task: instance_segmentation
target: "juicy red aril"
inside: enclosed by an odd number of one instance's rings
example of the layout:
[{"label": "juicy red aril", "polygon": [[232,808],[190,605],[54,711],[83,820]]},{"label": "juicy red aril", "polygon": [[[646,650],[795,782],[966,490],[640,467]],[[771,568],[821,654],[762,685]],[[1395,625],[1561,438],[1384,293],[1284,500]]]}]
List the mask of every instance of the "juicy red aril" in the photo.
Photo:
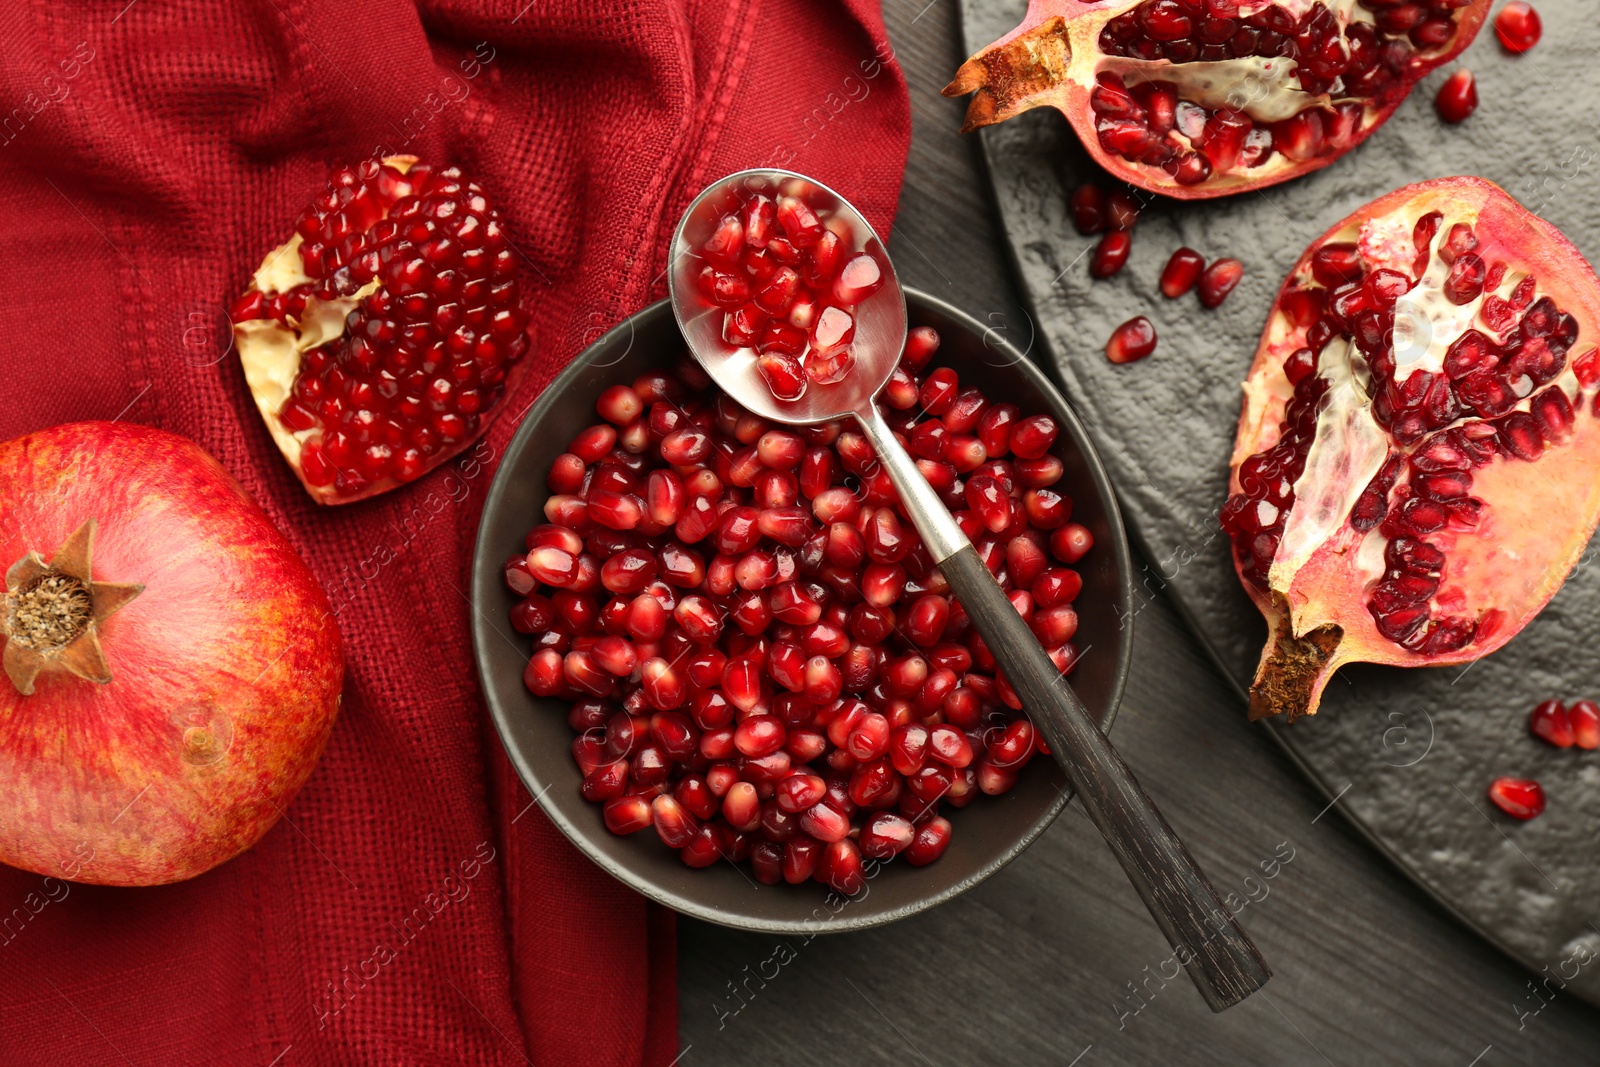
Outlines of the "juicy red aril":
[{"label": "juicy red aril", "polygon": [[1494,21],[1495,32],[1504,50],[1514,54],[1521,54],[1531,49],[1540,39],[1542,28],[1540,19],[1535,9],[1523,0],[1510,0],[1500,11]]},{"label": "juicy red aril", "polygon": [[[898,497],[863,436],[835,425],[785,430],[744,411],[687,366],[679,378],[653,374],[603,392],[595,407],[603,421],[582,431],[552,471],[546,517],[505,566],[513,627],[535,637],[525,681],[534,694],[566,698],[584,797],[605,805],[607,826],[622,834],[653,824],[689,867],[749,858],[756,880],[857,885],[863,858],[934,860],[949,842],[949,825],[935,814],[1011,788],[1036,746],[1031,724],[1016,718],[1017,699],[897,508]],[[1057,485],[1064,473],[1055,419],[990,402],[946,367],[923,371],[938,348],[938,334],[920,327],[908,337],[893,409],[926,475],[961,504],[986,564],[1010,578],[1012,602],[1064,669],[1072,666],[1081,578],[1071,567],[1093,544]],[[777,218],[758,206],[724,225],[722,256],[737,255],[745,271],[753,234],[765,228],[772,278],[783,265],[805,274],[802,252]]]},{"label": "juicy red aril", "polygon": [[942,856],[948,846],[952,833],[952,824],[942,817],[935,816],[918,827],[912,842],[903,852],[908,862],[915,866],[927,865]]},{"label": "juicy red aril", "polygon": [[1208,266],[1200,278],[1198,284],[1198,294],[1202,305],[1208,308],[1214,308],[1220,305],[1238,284],[1242,278],[1243,267],[1239,259],[1223,258],[1215,261]]},{"label": "juicy red aril", "polygon": [[1100,233],[1106,227],[1106,215],[1105,194],[1096,186],[1087,184],[1077,187],[1071,194],[1069,204],[1075,228],[1082,234],[1089,235]]},{"label": "juicy red aril", "polygon": [[1104,234],[1091,256],[1090,272],[1093,277],[1100,279],[1109,277],[1120,271],[1127,261],[1131,248],[1131,235],[1125,230],[1114,230]]},{"label": "juicy red aril", "polygon": [[1600,706],[1589,700],[1581,700],[1573,703],[1568,710],[1569,721],[1573,730],[1574,742],[1578,748],[1588,750],[1600,748]]},{"label": "juicy red aril", "polygon": [[1572,747],[1574,743],[1574,732],[1568,711],[1559,700],[1547,700],[1537,705],[1530,714],[1529,729],[1533,734],[1555,747],[1564,749]]},{"label": "juicy red aril", "polygon": [[1157,341],[1156,329],[1146,316],[1137,316],[1116,328],[1107,342],[1105,349],[1108,360],[1117,364],[1132,362],[1150,355],[1155,349]]},{"label": "juicy red aril", "polygon": [[1177,298],[1188,292],[1195,284],[1205,266],[1205,259],[1201,254],[1187,247],[1180,247],[1171,256],[1160,277],[1160,288],[1167,298]]},{"label": "juicy red aril", "polygon": [[1531,779],[1500,777],[1491,782],[1488,792],[1491,801],[1505,813],[1519,820],[1530,820],[1545,811],[1546,803],[1544,791],[1538,782]]},{"label": "juicy red aril", "polygon": [[1452,124],[1462,122],[1476,110],[1479,101],[1474,77],[1471,71],[1464,68],[1452,73],[1440,87],[1435,99],[1436,109],[1443,120]]}]

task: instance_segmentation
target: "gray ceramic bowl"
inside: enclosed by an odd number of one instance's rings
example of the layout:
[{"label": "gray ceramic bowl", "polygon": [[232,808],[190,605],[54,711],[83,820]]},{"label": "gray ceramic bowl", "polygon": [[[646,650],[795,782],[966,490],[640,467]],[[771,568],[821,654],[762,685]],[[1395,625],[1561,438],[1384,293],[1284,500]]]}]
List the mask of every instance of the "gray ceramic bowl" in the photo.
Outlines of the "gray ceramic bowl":
[{"label": "gray ceramic bowl", "polygon": [[[629,837],[613,836],[603,825],[600,806],[582,800],[564,701],[535,697],[521,682],[531,642],[511,629],[506,616],[515,599],[502,582],[503,561],[521,549],[526,531],[542,519],[548,468],[572,437],[596,420],[593,406],[601,390],[655,368],[670,368],[685,348],[666,300],[629,318],[596,342],[557,377],[528,412],[505,453],[490,490],[477,538],[472,580],[473,632],[481,685],[499,734],[524,784],[557,826],[596,863],[635,890],[682,913],[723,925],[779,933],[806,933],[865,928],[891,922],[947,901],[999,870],[1039,836],[1069,800],[1064,776],[1049,758],[1032,759],[1011,794],[979,798],[962,811],[946,812],[954,826],[952,841],[941,859],[920,869],[900,860],[877,866],[865,889],[847,902],[819,884],[763,886],[752,879],[747,865],[690,869],[648,829]],[[1089,527],[1097,543],[1081,568],[1085,585],[1076,603],[1085,653],[1072,681],[1085,704],[1108,729],[1122,694],[1132,650],[1130,553],[1110,484],[1078,418],[1038,369],[997,334],[949,305],[910,288],[906,292],[911,325],[932,325],[943,338],[935,362],[954,368],[963,380],[1030,413],[1050,412],[1064,429],[1053,450],[1066,466],[1060,486],[1074,500],[1074,519]]]}]

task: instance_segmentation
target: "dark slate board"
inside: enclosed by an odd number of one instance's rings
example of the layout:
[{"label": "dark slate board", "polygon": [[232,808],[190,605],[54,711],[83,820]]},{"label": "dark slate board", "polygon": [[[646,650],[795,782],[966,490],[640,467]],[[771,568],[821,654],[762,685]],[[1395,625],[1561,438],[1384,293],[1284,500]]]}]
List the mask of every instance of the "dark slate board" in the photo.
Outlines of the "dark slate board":
[{"label": "dark slate board", "polygon": [[[1169,593],[1242,695],[1253,673],[1266,628],[1239,586],[1214,516],[1223,499],[1243,379],[1276,288],[1306,245],[1360,205],[1406,183],[1451,174],[1477,174],[1494,181],[1560,228],[1585,253],[1600,247],[1600,131],[1591,123],[1600,77],[1591,60],[1600,43],[1600,26],[1582,5],[1544,4],[1544,41],[1523,58],[1504,55],[1487,26],[1460,60],[1477,74],[1482,108],[1460,128],[1440,123],[1430,101],[1450,68],[1434,73],[1361,149],[1316,174],[1254,194],[1188,205],[1155,197],[1140,217],[1128,266],[1111,281],[1092,282],[1086,264],[1094,239],[1077,235],[1066,215],[1066,194],[1085,179],[1107,182],[1057,111],[1040,108],[980,134],[1016,271],[1059,377],[1102,452],[1145,560],[1144,589]],[[1594,545],[1552,605],[1505,648],[1466,669],[1345,668],[1331,685],[1319,716],[1272,730],[1314,782],[1390,859],[1471,926],[1533,970],[1570,977],[1569,991],[1600,1005],[1600,754],[1555,751],[1529,738],[1525,726],[1527,709],[1546,697],[1600,697],[1600,574]],[[1245,261],[1247,277],[1222,308],[1206,313],[1193,298],[1165,301],[1155,284],[1167,257],[1179,244]],[[1517,824],[1489,806],[1484,789],[1501,773],[1537,777],[1546,787],[1551,808],[1532,823]],[[964,45],[970,54],[1021,22],[1026,0],[962,0]],[[1155,321],[1160,337],[1156,354],[1141,363],[1116,367],[1103,358],[1103,341],[1117,324],[1141,312]],[[1216,714],[1245,714],[1242,701]]]}]

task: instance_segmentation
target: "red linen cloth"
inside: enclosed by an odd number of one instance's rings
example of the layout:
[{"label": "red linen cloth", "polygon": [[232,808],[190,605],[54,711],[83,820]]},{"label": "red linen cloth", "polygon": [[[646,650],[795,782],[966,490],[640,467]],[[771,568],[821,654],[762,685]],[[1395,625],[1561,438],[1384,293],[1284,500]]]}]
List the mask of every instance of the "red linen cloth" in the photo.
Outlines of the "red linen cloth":
[{"label": "red linen cloth", "polygon": [[[704,182],[746,165],[781,164],[810,173],[846,192],[887,234],[909,142],[908,100],[873,0],[513,0],[498,2],[104,0],[98,3],[25,0],[0,9],[0,439],[64,421],[123,418],[191,436],[238,477],[304,555],[336,602],[351,658],[342,713],[325,759],[281,823],[251,852],[190,883],[153,889],[44,886],[40,875],[0,869],[0,1063],[342,1063],[667,1064],[677,1056],[673,921],[584,859],[529,803],[485,717],[472,670],[465,595],[472,539],[495,462],[456,462],[401,491],[350,507],[320,509],[297,486],[258,419],[227,337],[226,306],[324,181],[329,164],[400,150],[464,166],[487,186],[527,259],[538,368],[507,409],[518,413],[584,344],[661,293],[665,242],[680,210]],[[507,416],[486,437],[496,458],[515,428]]]}]

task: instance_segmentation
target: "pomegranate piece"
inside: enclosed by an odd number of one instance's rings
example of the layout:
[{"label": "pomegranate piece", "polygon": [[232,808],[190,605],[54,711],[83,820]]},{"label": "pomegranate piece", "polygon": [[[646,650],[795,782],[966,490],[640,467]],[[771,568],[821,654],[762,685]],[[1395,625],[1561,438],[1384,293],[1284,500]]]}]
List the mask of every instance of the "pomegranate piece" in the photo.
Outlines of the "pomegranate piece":
[{"label": "pomegranate piece", "polygon": [[1503,48],[1514,55],[1529,51],[1539,41],[1542,31],[1541,21],[1535,9],[1523,0],[1510,0],[1501,10],[1494,20],[1495,33]]},{"label": "pomegranate piece", "polygon": [[1205,259],[1199,252],[1186,247],[1180,247],[1171,256],[1160,277],[1160,287],[1164,296],[1170,299],[1178,298],[1193,288],[1205,267]]},{"label": "pomegranate piece", "polygon": [[1327,165],[1372,134],[1425,75],[1459,54],[1479,31],[1488,6],[1449,0],[1432,4],[1369,0],[1360,5],[1323,0],[1247,4],[1226,0],[1117,0],[1095,4],[1074,0],[1032,0],[1022,25],[965,62],[943,92],[951,97],[971,93],[964,133],[1046,104],[1062,110],[1095,160],[1118,180],[1181,199],[1207,198],[1267,187]]},{"label": "pomegranate piece", "polygon": [[310,495],[321,504],[340,504],[369,497],[414,480],[464,450],[485,431],[500,404],[526,368],[528,315],[521,305],[518,258],[499,215],[480,186],[453,167],[436,168],[411,156],[393,156],[333,170],[327,187],[301,215],[288,242],[268,255],[232,311],[236,343],[250,389],[275,442]]},{"label": "pomegranate piece", "polygon": [[[1416,666],[1465,663],[1493,651],[1514,636],[1560,587],[1600,519],[1600,435],[1595,429],[1596,384],[1566,371],[1570,352],[1600,324],[1600,283],[1571,243],[1488,181],[1452,177],[1410,186],[1377,200],[1330,230],[1297,262],[1270,316],[1248,380],[1232,465],[1231,493],[1220,515],[1241,581],[1268,621],[1270,636],[1252,691],[1251,716],[1312,714],[1332,673],[1347,661]],[[1466,291],[1455,284],[1469,260],[1486,265]]]},{"label": "pomegranate piece", "polygon": [[1546,807],[1546,798],[1541,785],[1536,780],[1510,777],[1501,777],[1494,780],[1489,787],[1488,796],[1495,805],[1508,815],[1522,821],[1530,820],[1543,813]]},{"label": "pomegranate piece", "polygon": [[1145,316],[1138,316],[1117,327],[1108,341],[1105,349],[1107,357],[1113,363],[1126,363],[1141,359],[1151,354],[1156,347],[1157,337],[1153,324]]},{"label": "pomegranate piece", "polygon": [[1559,700],[1547,700],[1537,705],[1530,714],[1529,727],[1531,733],[1557,748],[1565,749],[1574,746],[1574,732],[1568,711]]},{"label": "pomegranate piece", "polygon": [[[0,603],[0,715],[7,724],[0,751],[8,803],[0,827],[0,863],[46,876],[104,885],[147,886],[190,880],[250,848],[273,826],[312,772],[333,730],[345,677],[344,648],[334,610],[302,555],[219,462],[189,439],[122,420],[57,425],[0,443]],[[81,866],[63,867],[62,832],[67,825]]]},{"label": "pomegranate piece", "polygon": [[1435,99],[1435,105],[1439,115],[1446,122],[1454,124],[1465,121],[1476,109],[1479,102],[1474,77],[1470,70],[1463,68],[1452,73],[1440,87]]},{"label": "pomegranate piece", "polygon": [[[580,431],[551,466],[546,516],[502,567],[513,628],[533,639],[524,681],[534,695],[564,699],[582,797],[601,805],[607,828],[624,835],[652,826],[689,868],[748,860],[759,883],[818,881],[837,888],[864,885],[863,858],[930,863],[948,847],[953,827],[936,813],[1010,790],[1039,744],[1018,700],[908,525],[864,437],[837,425],[783,430],[743,410],[686,362],[675,377],[653,374],[603,390],[595,407],[601,421]],[[1094,540],[1061,490],[1060,427],[1052,417],[994,403],[948,368],[928,366],[940,347],[935,330],[913,328],[885,403],[929,475],[962,504],[988,563],[1010,579],[1010,599],[1064,672],[1076,659],[1078,570]],[[797,259],[811,226],[803,212],[766,202],[726,215],[709,255],[728,263],[756,233],[766,252]],[[849,327],[828,305],[815,315],[806,364],[788,369],[798,384],[813,358],[847,348]],[[834,237],[825,224],[813,251]]]}]

